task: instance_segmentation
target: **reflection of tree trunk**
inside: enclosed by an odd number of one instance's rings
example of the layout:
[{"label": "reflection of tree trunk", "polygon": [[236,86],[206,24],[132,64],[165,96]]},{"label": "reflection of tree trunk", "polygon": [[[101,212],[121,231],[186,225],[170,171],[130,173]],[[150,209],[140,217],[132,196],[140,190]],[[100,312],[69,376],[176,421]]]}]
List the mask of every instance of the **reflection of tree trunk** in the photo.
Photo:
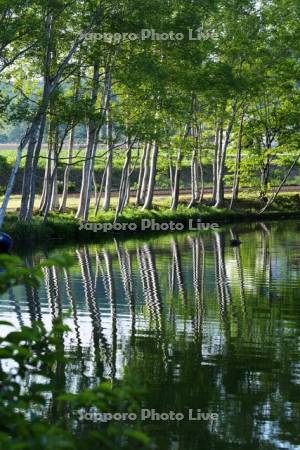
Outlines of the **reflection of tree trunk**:
[{"label": "reflection of tree trunk", "polygon": [[11,287],[8,291],[9,299],[10,302],[14,307],[18,321],[20,327],[24,326],[24,323],[22,315],[22,311],[20,305],[15,296],[14,292],[12,288]]},{"label": "reflection of tree trunk", "polygon": [[184,280],[182,272],[181,258],[177,241],[173,238],[171,242],[172,254],[172,263],[174,267],[174,272],[176,276],[179,294],[180,294],[185,304],[186,304],[187,299],[186,290],[184,284]]},{"label": "reflection of tree trunk", "polygon": [[[57,399],[59,395],[66,391],[66,364],[63,360],[56,363],[55,371],[51,377],[51,383],[53,387],[52,392],[52,400],[50,404],[49,419],[52,424],[57,420],[57,417],[64,417],[65,411],[65,405],[58,401]],[[48,301],[50,307],[53,323],[58,320],[62,322],[62,311],[61,294],[59,285],[58,272],[56,266],[43,268],[44,279]],[[64,355],[65,351],[64,346],[64,340],[63,333],[61,330],[58,335],[56,346],[56,351],[57,351]]]},{"label": "reflection of tree trunk", "polygon": [[169,326],[169,328],[171,323],[172,325],[172,329],[175,336],[176,330],[176,316],[174,308],[174,300],[175,280],[175,270],[173,258],[172,257],[171,261],[168,266],[168,284],[170,296],[171,301],[169,305],[168,318]]},{"label": "reflection of tree trunk", "polygon": [[112,345],[110,362],[111,368],[111,379],[115,381],[116,371],[116,365],[117,343],[117,316],[116,301],[114,281],[113,275],[112,262],[112,258],[111,254],[104,249],[102,253],[105,265],[106,279],[106,284],[105,282],[106,287],[105,291],[110,304],[111,311],[112,331]]},{"label": "reflection of tree trunk", "polygon": [[152,251],[146,243],[142,248],[138,247],[137,250],[137,255],[144,294],[146,302],[150,315],[150,319],[155,321],[157,328],[161,330],[162,326],[162,303],[161,299],[157,273],[154,257]]},{"label": "reflection of tree trunk", "polygon": [[[32,323],[36,321],[40,321],[42,320],[42,316],[39,296],[37,288],[30,286],[25,286],[26,297],[28,305],[31,322]],[[30,256],[26,257],[25,262],[27,268],[32,269],[34,264],[33,261],[31,254]]]},{"label": "reflection of tree trunk", "polygon": [[32,323],[36,321],[38,321],[42,320],[42,318],[40,306],[40,302],[39,298],[38,291],[35,287],[29,286],[25,286],[26,296],[27,301],[29,308],[29,312],[31,320]]},{"label": "reflection of tree trunk", "polygon": [[59,288],[57,270],[56,266],[49,267],[51,268],[46,267],[41,270],[43,270],[44,278],[46,293],[52,317],[52,321],[62,317],[62,312],[60,292]]},{"label": "reflection of tree trunk", "polygon": [[80,349],[82,347],[82,343],[80,335],[80,327],[78,319],[77,307],[75,298],[74,297],[73,292],[72,281],[69,273],[65,268],[63,272],[65,281],[66,293],[68,298],[71,306],[76,337],[77,338],[78,346]]},{"label": "reflection of tree trunk", "polygon": [[[240,297],[243,315],[246,320],[247,317],[247,313],[245,299],[245,288],[244,277],[243,266],[241,258],[241,250],[239,246],[237,247],[233,247],[233,252],[235,257],[239,282],[240,288]],[[231,238],[233,239],[237,239],[237,237],[232,230],[231,228],[230,230]]]},{"label": "reflection of tree trunk", "polygon": [[195,333],[198,341],[202,339],[202,334],[204,315],[204,286],[205,264],[205,250],[203,240],[199,237],[194,238],[189,238],[189,241],[192,248],[192,258],[193,278],[193,282],[195,302],[195,317],[194,321]]},{"label": "reflection of tree trunk", "polygon": [[71,307],[77,343],[77,348],[76,353],[78,356],[78,365],[80,369],[79,388],[79,392],[83,390],[87,386],[85,385],[86,381],[85,373],[86,369],[86,360],[83,353],[83,349],[82,342],[80,334],[80,327],[77,308],[76,301],[74,296],[74,292],[72,283],[72,279],[68,270],[64,269],[63,271],[65,283],[67,297],[69,300]]},{"label": "reflection of tree trunk", "polygon": [[260,222],[259,224],[264,232],[268,235],[270,235],[270,231],[266,225],[264,223]]},{"label": "reflection of tree trunk", "polygon": [[214,232],[214,238],[215,236],[214,245],[215,265],[215,269],[217,288],[218,297],[220,306],[220,310],[221,316],[226,326],[228,332],[228,325],[227,308],[231,301],[231,295],[229,287],[228,280],[226,272],[225,257],[224,258],[225,242],[224,235],[218,232]]},{"label": "reflection of tree trunk", "polygon": [[132,277],[131,260],[129,252],[121,246],[117,240],[115,240],[116,249],[119,260],[121,274],[123,286],[126,298],[128,302],[131,319],[132,327],[132,337],[134,340],[135,332],[135,324],[136,320],[135,307],[135,301],[133,292]]},{"label": "reflection of tree trunk", "polygon": [[168,277],[169,289],[171,294],[174,294],[175,286],[175,272],[174,261],[173,256],[168,270]]},{"label": "reflection of tree trunk", "polygon": [[272,259],[270,249],[269,235],[263,231],[261,235],[262,237],[263,262],[262,260],[263,269],[262,270],[266,285],[268,288],[268,294],[267,292],[269,302],[271,302],[272,298],[272,294],[271,290],[272,284]]},{"label": "reflection of tree trunk", "polygon": [[96,362],[99,375],[101,375],[103,371],[103,363],[101,363],[101,358],[100,349],[103,351],[107,359],[109,360],[109,351],[107,342],[103,332],[100,312],[97,303],[96,298],[96,294],[93,286],[92,277],[92,271],[91,267],[90,258],[87,247],[84,247],[84,249],[76,252],[79,263],[81,270],[86,303],[90,314],[92,324],[93,332],[93,337],[95,352]]}]

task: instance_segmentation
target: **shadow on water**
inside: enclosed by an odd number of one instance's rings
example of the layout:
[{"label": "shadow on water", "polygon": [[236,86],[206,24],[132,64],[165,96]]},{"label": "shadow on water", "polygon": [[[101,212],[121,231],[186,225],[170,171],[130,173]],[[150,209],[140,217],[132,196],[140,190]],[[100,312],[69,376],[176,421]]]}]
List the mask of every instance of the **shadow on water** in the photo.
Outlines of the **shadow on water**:
[{"label": "shadow on water", "polygon": [[[60,363],[53,374],[54,389],[49,406],[49,419],[66,413],[57,409],[56,394],[60,389],[77,392],[101,379],[120,380],[125,373],[138,374],[146,388],[143,408],[153,408],[158,412],[183,412],[186,418],[182,421],[146,421],[144,430],[154,437],[160,449],[243,449],[300,448],[300,308],[299,301],[300,273],[300,243],[296,225],[286,224],[285,229],[273,224],[261,224],[239,226],[238,235],[242,237],[242,246],[230,247],[230,241],[236,237],[236,227],[216,232],[169,235],[146,241],[138,240],[122,242],[115,239],[109,243],[67,249],[74,257],[74,267],[60,271],[54,267],[43,269],[44,285],[37,289],[31,287],[10,289],[1,302],[1,318],[12,321],[18,326],[42,319],[49,329],[53,320],[69,312],[67,322],[71,330],[60,344],[65,351],[75,356],[71,369]],[[218,421],[187,421],[189,409],[218,413]],[[30,267],[49,254],[36,253],[25,257],[25,264]]]}]

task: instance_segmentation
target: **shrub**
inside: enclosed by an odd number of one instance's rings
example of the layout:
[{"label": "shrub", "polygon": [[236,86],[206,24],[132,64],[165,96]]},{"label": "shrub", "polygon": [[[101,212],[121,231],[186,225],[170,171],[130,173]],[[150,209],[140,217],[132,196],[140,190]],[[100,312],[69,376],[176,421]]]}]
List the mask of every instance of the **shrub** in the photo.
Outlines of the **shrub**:
[{"label": "shrub", "polygon": [[[138,408],[137,391],[128,383],[121,386],[103,383],[78,394],[66,393],[55,384],[54,375],[57,367],[61,365],[66,369],[72,358],[64,353],[64,334],[69,330],[60,320],[56,320],[51,331],[47,332],[42,322],[35,322],[31,327],[23,326],[20,331],[12,331],[0,339],[0,447],[9,450],[24,450],[97,449],[146,449],[150,446],[148,437],[137,429],[127,426],[125,422],[119,426],[112,422],[100,424],[78,422],[78,411],[84,407],[86,411],[92,406],[104,412],[133,411]],[[41,266],[34,269],[23,268],[19,259],[8,256],[0,256],[0,293],[17,284],[37,286],[41,275]],[[42,263],[42,266],[55,266],[63,267],[71,263],[68,258],[62,257]],[[60,413],[49,419],[47,412],[50,392],[53,392],[52,399]],[[9,361],[8,369],[4,369],[3,360]],[[0,325],[12,326],[7,322],[1,321]]]}]

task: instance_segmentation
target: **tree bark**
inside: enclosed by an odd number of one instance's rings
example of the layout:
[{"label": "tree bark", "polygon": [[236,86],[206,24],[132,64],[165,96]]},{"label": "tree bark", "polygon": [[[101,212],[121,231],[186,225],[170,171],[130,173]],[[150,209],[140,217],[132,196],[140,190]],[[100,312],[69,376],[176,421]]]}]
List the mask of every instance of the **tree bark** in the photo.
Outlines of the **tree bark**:
[{"label": "tree bark", "polygon": [[107,145],[108,149],[107,160],[105,180],[105,189],[103,207],[103,211],[108,211],[110,207],[111,201],[112,182],[113,164],[113,135],[112,122],[110,104],[110,97],[111,95],[109,86],[108,96],[107,113]]},{"label": "tree bark", "polygon": [[[18,150],[15,164],[12,170],[11,174],[0,210],[0,227],[2,226],[6,212],[9,199],[12,193],[16,177],[24,149],[30,140],[33,139],[34,135],[36,136],[38,124],[40,123],[40,119],[46,111],[50,97],[53,92],[57,87],[66,68],[79,46],[83,43],[91,27],[91,23],[82,35],[76,39],[66,56],[60,65],[50,84],[44,84],[48,87],[44,89],[42,103],[25,135],[21,141]],[[92,24],[102,13],[102,4],[100,3],[97,7],[96,12],[92,20]],[[31,168],[36,172],[37,167]],[[27,202],[25,198],[23,202]],[[48,27],[48,32],[50,28]]]},{"label": "tree bark", "polygon": [[143,210],[148,210],[152,209],[153,198],[156,179],[157,168],[158,150],[158,146],[156,142],[155,142],[153,146],[153,148],[151,160],[151,164],[149,176],[149,180],[147,193],[145,201],[143,208]]},{"label": "tree bark", "polygon": [[138,181],[136,197],[136,204],[137,206],[141,206],[142,204],[141,196],[142,190],[142,186],[143,178],[145,167],[145,162],[148,150],[148,148],[149,144],[147,142],[144,147],[140,163],[140,167]]},{"label": "tree bark", "polygon": [[[94,116],[95,114],[96,104],[99,91],[99,63],[95,63],[94,66],[93,81],[91,95],[91,110],[92,116],[89,120],[87,131],[87,145],[85,157],[86,158],[83,166],[81,187],[79,204],[76,217],[85,220],[88,218],[91,193],[92,179],[92,173],[94,166],[94,162],[96,151],[99,131],[102,125],[104,108],[101,108],[101,115],[97,122]],[[103,99],[106,94],[106,85],[104,87],[101,104],[102,107],[104,103]]]},{"label": "tree bark", "polygon": [[232,129],[235,121],[237,110],[237,101],[235,101],[232,108],[232,113],[225,134],[225,139],[223,144],[223,128],[220,129],[220,135],[219,148],[217,162],[217,171],[216,202],[214,206],[218,208],[222,207],[224,203],[224,186],[225,164],[225,160],[228,146],[229,146]]},{"label": "tree bark", "polygon": [[246,108],[243,108],[240,124],[238,136],[237,148],[236,157],[235,169],[233,185],[231,202],[230,205],[230,209],[232,209],[234,204],[238,199],[239,192],[240,176],[240,165],[241,161],[242,145],[243,131],[245,112],[246,114]]},{"label": "tree bark", "polygon": [[281,190],[285,184],[292,171],[298,162],[300,158],[300,153],[299,153],[290,167],[284,178],[272,196],[268,201],[264,208],[261,209],[259,213],[261,214],[269,208],[276,199]]},{"label": "tree bark", "polygon": [[118,204],[116,209],[115,218],[115,223],[117,220],[119,215],[122,213],[128,202],[129,197],[130,183],[130,167],[133,142],[128,141],[127,146],[127,150],[125,160],[123,167],[119,191],[119,197]]},{"label": "tree bark", "polygon": [[216,200],[217,188],[217,183],[218,165],[217,163],[219,148],[220,130],[219,123],[217,123],[215,132],[214,151],[213,170],[213,183],[212,202],[211,200],[212,205],[215,204]]},{"label": "tree bark", "polygon": [[152,144],[150,141],[147,146],[145,158],[144,162],[143,175],[141,187],[140,201],[142,205],[143,203],[144,205],[146,197],[150,171],[150,159]]},{"label": "tree bark", "polygon": [[67,161],[67,166],[64,173],[63,190],[60,208],[58,212],[64,213],[66,209],[67,201],[68,198],[69,180],[70,175],[71,167],[73,160],[73,149],[74,145],[75,127],[73,127],[70,132]]}]

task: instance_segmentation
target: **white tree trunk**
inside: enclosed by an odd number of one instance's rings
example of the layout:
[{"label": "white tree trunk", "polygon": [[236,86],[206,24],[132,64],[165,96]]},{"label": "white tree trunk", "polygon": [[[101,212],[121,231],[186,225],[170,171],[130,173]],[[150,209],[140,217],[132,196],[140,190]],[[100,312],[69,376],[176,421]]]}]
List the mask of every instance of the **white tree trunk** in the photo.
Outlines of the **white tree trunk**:
[{"label": "white tree trunk", "polygon": [[143,208],[143,210],[147,210],[152,209],[152,206],[154,191],[156,179],[157,166],[158,150],[158,146],[156,142],[155,142],[153,146],[153,148],[151,162],[148,187],[147,194]]},{"label": "white tree trunk", "polygon": [[71,128],[70,136],[68,150],[67,162],[67,166],[64,173],[63,191],[62,196],[61,203],[59,211],[63,213],[66,209],[67,202],[68,196],[69,183],[69,179],[71,168],[71,167],[73,160],[73,149],[74,145],[75,127]]}]

